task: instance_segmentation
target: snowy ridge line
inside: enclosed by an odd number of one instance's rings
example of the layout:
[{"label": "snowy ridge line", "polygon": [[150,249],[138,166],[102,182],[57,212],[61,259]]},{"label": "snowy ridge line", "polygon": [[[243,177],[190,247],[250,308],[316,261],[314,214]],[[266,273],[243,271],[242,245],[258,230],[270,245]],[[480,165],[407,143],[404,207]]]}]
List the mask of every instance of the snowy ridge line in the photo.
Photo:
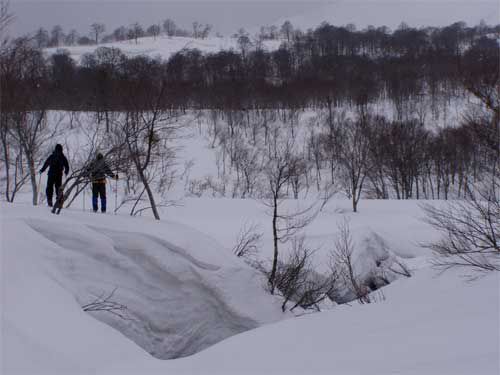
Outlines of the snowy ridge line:
[{"label": "snowy ridge line", "polygon": [[[121,42],[103,43],[98,45],[82,46],[65,46],[48,48],[44,49],[45,56],[50,56],[61,50],[67,50],[72,58],[78,63],[81,63],[82,56],[87,53],[92,53],[98,48],[104,47],[111,48],[119,48],[126,56],[139,56],[144,55],[153,58],[159,57],[166,60],[176,53],[186,49],[197,49],[204,53],[215,53],[226,50],[237,50],[238,46],[236,38],[228,37],[209,37],[203,40],[199,39],[184,37],[160,37],[155,39],[152,37],[144,37],[139,39],[137,44],[129,41]],[[281,40],[271,40],[262,42],[264,50],[276,50],[282,42]]]}]

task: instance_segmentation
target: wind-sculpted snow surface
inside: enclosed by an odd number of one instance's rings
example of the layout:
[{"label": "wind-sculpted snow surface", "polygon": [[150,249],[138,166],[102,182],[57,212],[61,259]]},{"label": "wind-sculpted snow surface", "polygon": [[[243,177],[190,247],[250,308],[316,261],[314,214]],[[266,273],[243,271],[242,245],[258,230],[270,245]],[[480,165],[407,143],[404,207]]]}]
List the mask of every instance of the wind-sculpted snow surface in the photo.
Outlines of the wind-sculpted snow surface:
[{"label": "wind-sculpted snow surface", "polygon": [[[416,239],[433,239],[437,233],[417,221],[418,204],[410,201],[365,202],[362,213],[351,215],[353,234],[366,255],[359,267],[369,267],[378,261],[385,264],[398,255],[412,265],[413,277],[396,280],[384,289],[384,299],[371,304],[347,304],[319,313],[271,324],[233,336],[192,356],[166,361],[156,359],[122,335],[120,331],[147,349],[174,356],[207,346],[225,335],[282,318],[280,303],[264,292],[258,275],[212,238],[228,244],[244,218],[258,218],[258,211],[246,200],[235,207],[235,200],[199,201],[192,200],[182,209],[169,208],[170,216],[191,223],[213,236],[206,236],[189,226],[170,221],[157,222],[146,218],[93,214],[69,209],[59,216],[48,214],[46,208],[0,202],[1,342],[0,373],[7,375],[90,375],[166,375],[304,374],[499,375],[499,273],[494,273],[467,283],[461,271],[449,271],[441,275],[427,267],[429,254],[418,249]],[[111,313],[93,313],[97,320],[82,310],[81,306],[115,289],[113,300],[129,307],[128,320],[113,319]],[[327,234],[335,228],[337,209],[317,218],[308,233],[318,244],[332,242]],[[318,251],[318,259],[325,254]]]},{"label": "wind-sculpted snow surface", "polygon": [[[64,277],[61,281],[71,290],[82,305],[90,302],[99,296],[107,296],[116,288],[111,300],[126,306],[126,310],[118,311],[123,318],[108,312],[98,311],[92,313],[95,317],[117,329],[154,356],[163,359],[183,357],[196,353],[232,335],[255,328],[259,325],[256,321],[234,310],[227,301],[225,293],[216,285],[216,281],[222,277],[221,266],[199,260],[181,248],[165,240],[149,234],[119,231],[86,225],[81,225],[63,230],[49,222],[29,219],[28,223],[31,228],[59,246],[64,251],[50,257]],[[231,274],[226,273],[226,283],[236,282]]]}]

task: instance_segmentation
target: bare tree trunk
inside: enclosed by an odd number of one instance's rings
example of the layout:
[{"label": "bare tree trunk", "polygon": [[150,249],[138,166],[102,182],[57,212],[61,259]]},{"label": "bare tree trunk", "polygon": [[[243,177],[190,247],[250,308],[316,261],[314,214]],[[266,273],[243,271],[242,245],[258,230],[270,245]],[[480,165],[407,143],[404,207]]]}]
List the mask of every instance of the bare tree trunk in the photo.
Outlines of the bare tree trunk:
[{"label": "bare tree trunk", "polygon": [[8,146],[6,139],[4,139],[4,135],[2,133],[2,143],[4,154],[4,163],[6,182],[5,195],[7,202],[10,202],[10,164],[10,158]]},{"label": "bare tree trunk", "polygon": [[38,205],[38,187],[36,178],[36,174],[34,162],[32,156],[27,156],[28,160],[30,176],[30,179],[32,187],[32,202],[34,206]]},{"label": "bare tree trunk", "polygon": [[160,216],[159,215],[154,197],[154,195],[146,178],[142,170],[138,169],[138,173],[141,180],[147,193],[153,214],[156,220],[160,220]]},{"label": "bare tree trunk", "polygon": [[269,282],[271,286],[271,294],[274,294],[275,288],[275,279],[277,266],[278,254],[278,241],[277,218],[278,214],[277,207],[278,203],[276,194],[273,198],[273,217],[272,221],[273,237],[273,245],[274,251],[272,268],[271,273],[269,278]]}]

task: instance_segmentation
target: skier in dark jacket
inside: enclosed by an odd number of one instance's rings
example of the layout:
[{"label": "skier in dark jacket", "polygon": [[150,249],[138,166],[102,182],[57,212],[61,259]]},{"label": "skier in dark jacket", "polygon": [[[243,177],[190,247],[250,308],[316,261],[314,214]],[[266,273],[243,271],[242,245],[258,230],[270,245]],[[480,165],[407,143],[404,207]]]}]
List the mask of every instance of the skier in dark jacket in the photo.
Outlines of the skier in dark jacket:
[{"label": "skier in dark jacket", "polygon": [[93,211],[97,213],[98,207],[98,198],[100,195],[101,205],[101,212],[104,213],[106,212],[106,176],[116,179],[118,179],[118,175],[113,174],[111,170],[107,164],[102,154],[98,152],[96,159],[90,166],[88,169],[88,171],[92,184],[92,199]]},{"label": "skier in dark jacket", "polygon": [[52,154],[48,157],[40,171],[40,175],[49,167],[48,174],[46,190],[47,202],[50,207],[52,207],[52,202],[54,187],[56,192],[56,197],[58,197],[60,192],[60,188],[62,183],[62,175],[64,170],[65,175],[68,175],[69,169],[69,165],[67,159],[63,153],[63,148],[61,144],[57,144]]}]

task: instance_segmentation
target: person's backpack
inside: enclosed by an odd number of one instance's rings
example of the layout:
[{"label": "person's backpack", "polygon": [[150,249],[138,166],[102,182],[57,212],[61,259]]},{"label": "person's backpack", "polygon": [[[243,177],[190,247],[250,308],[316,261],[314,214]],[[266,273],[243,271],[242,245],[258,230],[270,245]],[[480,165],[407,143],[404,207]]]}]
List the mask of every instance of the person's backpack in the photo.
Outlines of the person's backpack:
[{"label": "person's backpack", "polygon": [[50,169],[48,169],[54,173],[62,173],[64,166],[63,158],[61,154],[58,154],[54,153],[51,158],[50,163]]}]

